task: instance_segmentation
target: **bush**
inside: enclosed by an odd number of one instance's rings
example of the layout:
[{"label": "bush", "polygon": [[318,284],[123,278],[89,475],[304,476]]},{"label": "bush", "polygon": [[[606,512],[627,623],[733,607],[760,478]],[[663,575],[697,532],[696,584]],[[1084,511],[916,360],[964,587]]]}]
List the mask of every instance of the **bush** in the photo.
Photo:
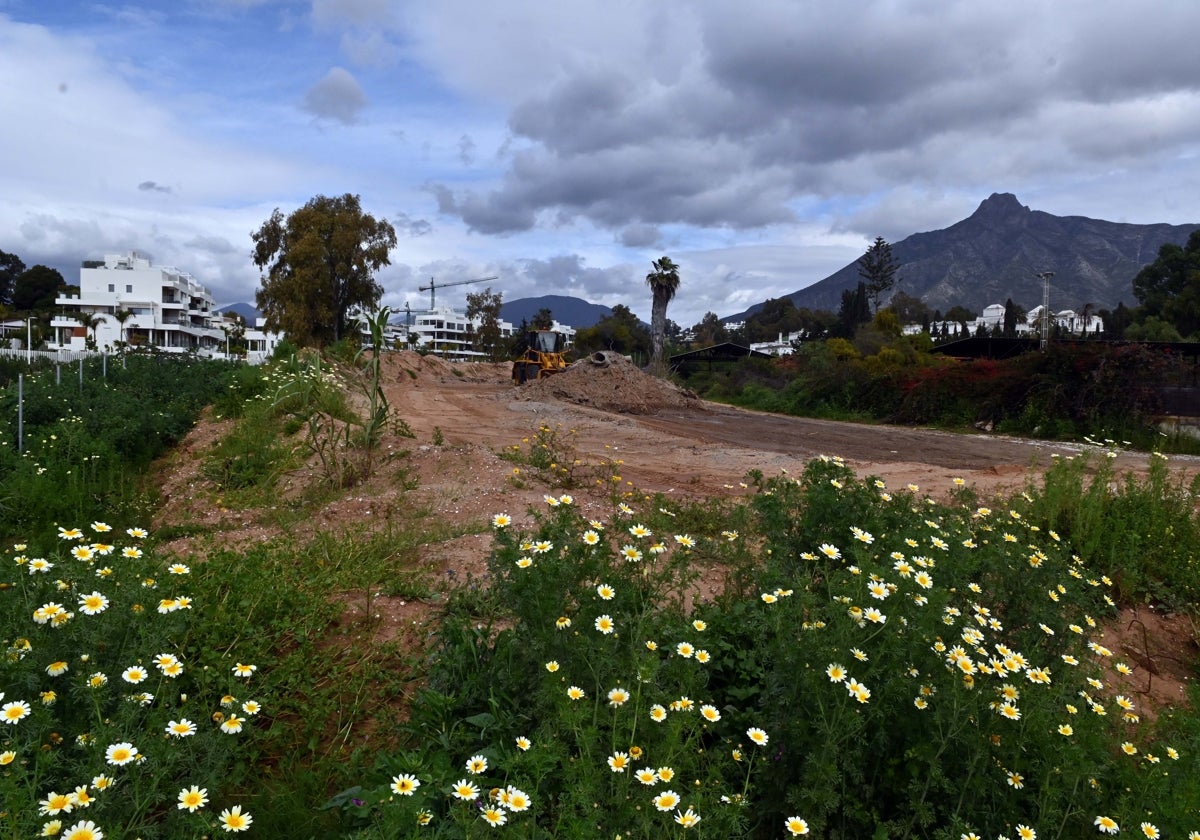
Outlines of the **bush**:
[{"label": "bush", "polygon": [[187,564],[160,562],[145,543],[147,532],[133,527],[118,538],[107,524],[96,520],[88,529],[59,527],[51,548],[16,544],[9,579],[0,586],[0,635],[8,652],[0,667],[5,688],[0,737],[0,829],[8,837],[54,836],[73,823],[91,822],[108,837],[192,837],[254,818],[240,814],[239,785],[247,771],[246,745],[270,701],[256,689],[257,665],[239,661],[227,640],[201,666],[190,647],[195,614],[214,605],[191,597]]}]

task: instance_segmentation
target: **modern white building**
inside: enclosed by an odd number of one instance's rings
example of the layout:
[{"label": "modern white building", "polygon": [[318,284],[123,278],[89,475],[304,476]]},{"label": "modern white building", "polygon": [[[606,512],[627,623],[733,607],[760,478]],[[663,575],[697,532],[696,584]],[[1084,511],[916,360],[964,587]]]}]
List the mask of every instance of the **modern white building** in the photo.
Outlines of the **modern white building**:
[{"label": "modern white building", "polygon": [[[414,349],[456,359],[466,360],[486,358],[486,354],[473,349],[473,338],[483,321],[479,318],[471,319],[449,307],[441,307],[436,309],[406,312],[394,315],[385,334],[386,345],[401,349]],[[555,322],[550,329],[564,334],[569,348],[574,342],[575,328]],[[502,320],[499,324],[502,342],[513,338],[517,329],[510,322]],[[369,334],[364,332],[364,338],[369,341]]]},{"label": "modern white building", "polygon": [[775,356],[784,356],[791,355],[795,352],[796,344],[814,339],[808,330],[802,330],[787,333],[779,332],[776,341],[754,342],[749,345],[750,350],[766,353]]},{"label": "modern white building", "polygon": [[[930,330],[936,330],[941,336],[974,336],[981,326],[990,334],[997,328],[1004,329],[1004,305],[994,303],[984,308],[981,316],[967,323],[965,332],[961,323],[953,321],[934,322],[930,326]],[[1095,315],[1082,316],[1067,308],[1056,313],[1051,312],[1050,325],[1070,335],[1081,336],[1097,336],[1104,331],[1103,319]],[[1014,324],[1017,337],[1037,336],[1040,331],[1042,307],[1038,305],[1028,312],[1024,320]],[[903,329],[904,334],[913,334],[923,331],[921,325],[906,325]]]},{"label": "modern white building", "polygon": [[[51,322],[55,337],[49,343],[51,349],[113,349],[127,345],[134,348],[153,347],[169,352],[218,352],[224,349],[226,334],[221,328],[227,321],[216,312],[216,304],[209,290],[188,274],[172,267],[154,266],[149,259],[132,252],[122,255],[106,255],[103,261],[86,261],[80,271],[79,294],[58,297],[55,302],[62,310]],[[81,323],[81,319],[92,319],[90,324]]]},{"label": "modern white building", "polygon": [[[1104,328],[1103,321],[1100,317],[1090,314],[1086,316],[1077,313],[1070,309],[1066,309],[1050,315],[1050,324],[1061,329],[1071,335],[1097,335],[1102,332]],[[1036,333],[1040,330],[1042,306],[1038,305],[1028,312],[1027,321],[1030,330]]]},{"label": "modern white building", "polygon": [[[149,259],[131,251],[121,255],[106,255],[103,261],[85,261],[80,271],[79,294],[60,296],[54,301],[60,311],[51,321],[53,335],[45,344],[51,351],[113,351],[121,348],[152,349],[172,353],[195,353],[202,356],[224,358],[231,347],[231,337],[241,326],[233,317],[218,313],[212,293],[191,275],[173,267],[153,265]],[[241,332],[249,351],[247,360],[258,363],[268,357],[281,337],[263,332],[260,323]]]}]

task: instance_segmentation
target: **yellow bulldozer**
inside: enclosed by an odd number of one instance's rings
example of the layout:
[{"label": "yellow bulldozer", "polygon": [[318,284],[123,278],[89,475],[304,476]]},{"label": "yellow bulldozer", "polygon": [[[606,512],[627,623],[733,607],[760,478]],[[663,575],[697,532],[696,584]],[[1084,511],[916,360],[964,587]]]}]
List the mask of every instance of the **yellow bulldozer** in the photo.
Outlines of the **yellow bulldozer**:
[{"label": "yellow bulldozer", "polygon": [[519,385],[529,381],[542,379],[562,371],[569,365],[565,355],[566,345],[566,338],[563,333],[547,330],[529,330],[522,340],[523,352],[513,361],[512,374],[513,383]]}]

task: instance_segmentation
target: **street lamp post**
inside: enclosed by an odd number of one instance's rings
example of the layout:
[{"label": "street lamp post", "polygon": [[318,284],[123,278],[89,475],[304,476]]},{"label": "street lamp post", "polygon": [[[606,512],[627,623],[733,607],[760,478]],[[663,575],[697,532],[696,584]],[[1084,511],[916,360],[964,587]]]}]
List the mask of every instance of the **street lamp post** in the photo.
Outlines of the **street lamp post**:
[{"label": "street lamp post", "polygon": [[1048,342],[1050,316],[1049,303],[1049,282],[1055,273],[1051,271],[1044,271],[1035,275],[1043,281],[1042,321],[1041,325],[1039,350],[1045,351]]}]

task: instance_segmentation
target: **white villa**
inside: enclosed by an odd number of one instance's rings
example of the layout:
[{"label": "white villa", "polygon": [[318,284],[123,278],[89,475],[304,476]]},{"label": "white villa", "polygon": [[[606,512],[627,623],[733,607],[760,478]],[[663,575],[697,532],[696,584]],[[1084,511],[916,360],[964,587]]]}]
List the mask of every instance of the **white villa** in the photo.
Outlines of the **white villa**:
[{"label": "white villa", "polygon": [[[995,329],[1003,329],[1005,307],[1001,304],[993,304],[984,308],[983,313],[977,318],[967,323],[965,333],[961,323],[954,321],[945,321],[930,323],[930,330],[936,330],[940,335],[969,337],[975,335],[981,325],[989,334]],[[1068,309],[1051,314],[1051,326],[1059,328],[1067,334],[1078,336],[1097,335],[1104,330],[1103,320],[1095,315],[1084,316]],[[775,341],[757,342],[750,344],[751,349],[777,356],[791,355],[794,351],[794,342],[801,342],[812,338],[805,331],[780,333]],[[1028,312],[1024,321],[1020,321],[1015,325],[1017,337],[1038,337],[1043,309],[1040,304]],[[921,324],[907,324],[901,329],[904,335],[914,335],[924,331]]]},{"label": "white villa", "polygon": [[[1050,327],[1060,329],[1067,334],[1078,336],[1097,335],[1104,330],[1103,319],[1093,314],[1085,316],[1068,309],[1050,313]],[[990,334],[995,328],[1003,329],[1005,307],[1001,304],[993,304],[984,308],[982,315],[967,324],[964,337],[974,335],[981,326]],[[1028,312],[1024,321],[1015,324],[1017,337],[1037,337],[1040,333],[1043,307],[1039,304]],[[962,333],[962,323],[951,321],[930,323],[930,330],[937,328],[941,334],[954,336]],[[906,334],[920,332],[922,328],[918,325],[907,325],[904,329]]]},{"label": "white villa", "polygon": [[[61,311],[50,321],[54,334],[45,344],[50,351],[113,350],[127,345],[133,348],[151,348],[170,353],[193,353],[212,358],[226,358],[230,335],[239,325],[232,317],[218,313],[212,293],[189,274],[172,267],[152,265],[150,260],[132,251],[122,255],[106,255],[103,261],[86,261],[80,271],[79,295],[60,296],[55,302]],[[260,323],[243,331],[248,361],[258,364],[270,356],[281,336],[264,332]],[[86,326],[79,318],[97,318],[94,328]]]}]

